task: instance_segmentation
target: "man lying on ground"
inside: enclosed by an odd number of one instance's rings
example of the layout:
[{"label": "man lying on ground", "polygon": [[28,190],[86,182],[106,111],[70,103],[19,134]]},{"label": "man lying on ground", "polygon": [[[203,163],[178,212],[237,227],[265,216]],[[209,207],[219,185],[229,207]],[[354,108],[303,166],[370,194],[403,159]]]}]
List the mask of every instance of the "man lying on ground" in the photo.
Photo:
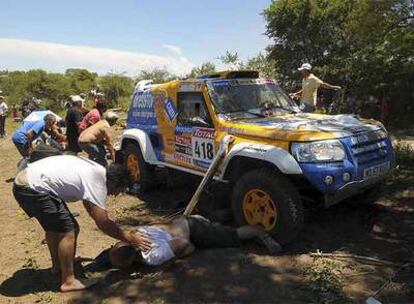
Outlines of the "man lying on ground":
[{"label": "man lying on ground", "polygon": [[110,262],[115,268],[125,269],[137,262],[153,266],[160,265],[176,257],[182,257],[190,254],[196,249],[240,247],[245,240],[258,240],[272,253],[276,253],[281,250],[281,246],[259,227],[248,225],[237,228],[222,225],[218,223],[211,222],[207,219],[199,215],[182,216],[164,224],[159,224],[148,226],[140,226],[136,228],[137,233],[147,234],[152,244],[150,249],[146,251],[140,250],[126,243],[119,242],[109,250],[109,256]]},{"label": "man lying on ground", "polygon": [[13,192],[15,198],[21,207],[29,217],[35,217],[45,231],[47,244],[49,249],[52,261],[52,273],[61,273],[60,291],[72,291],[85,289],[95,282],[89,281],[82,282],[74,277],[74,262],[79,226],[76,220],[67,207],[66,202],[74,202],[82,200],[85,208],[100,230],[109,236],[138,247],[145,251],[151,248],[151,243],[147,236],[139,232],[132,233],[122,229],[108,217],[107,206],[107,194],[117,194],[123,189],[123,179],[126,175],[126,171],[121,165],[111,165],[106,169],[92,161],[74,156],[63,155],[44,158],[28,165],[27,169],[19,172],[14,181]]},{"label": "man lying on ground", "polygon": [[106,147],[111,154],[111,158],[115,161],[115,150],[112,143],[111,127],[117,122],[118,116],[114,113],[108,113],[103,121],[101,120],[94,124],[89,127],[81,133],[78,140],[80,148],[88,154],[90,159],[94,161],[103,166],[106,166],[107,162],[106,157]]}]

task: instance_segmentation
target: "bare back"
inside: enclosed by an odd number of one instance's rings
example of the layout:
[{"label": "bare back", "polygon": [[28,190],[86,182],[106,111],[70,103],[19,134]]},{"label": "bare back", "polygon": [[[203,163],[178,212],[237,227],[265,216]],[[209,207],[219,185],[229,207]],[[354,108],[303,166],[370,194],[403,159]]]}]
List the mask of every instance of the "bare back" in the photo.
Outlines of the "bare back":
[{"label": "bare back", "polygon": [[102,144],[109,140],[110,141],[111,137],[110,139],[111,129],[109,123],[105,120],[100,120],[100,121],[93,125],[89,127],[80,134],[79,139],[79,143],[83,143]]}]

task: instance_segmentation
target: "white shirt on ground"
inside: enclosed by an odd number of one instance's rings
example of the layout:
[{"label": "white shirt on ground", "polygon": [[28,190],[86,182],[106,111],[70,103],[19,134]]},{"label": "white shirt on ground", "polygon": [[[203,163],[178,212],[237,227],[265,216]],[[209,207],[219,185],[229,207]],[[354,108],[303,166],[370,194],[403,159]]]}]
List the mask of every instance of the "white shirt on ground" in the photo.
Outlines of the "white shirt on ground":
[{"label": "white shirt on ground", "polygon": [[3,116],[7,110],[8,108],[7,104],[5,103],[7,102],[2,101],[4,102],[0,102],[0,116]]},{"label": "white shirt on ground", "polygon": [[67,155],[60,155],[45,158],[30,164],[26,170],[27,179],[31,189],[40,192],[48,192],[57,196],[66,202],[73,202],[81,200],[85,200],[103,209],[107,208],[106,200],[107,198],[106,173],[106,169],[102,166],[92,161],[79,157]]},{"label": "white shirt on ground", "polygon": [[145,264],[153,266],[161,265],[169,260],[174,259],[175,255],[169,243],[173,239],[171,235],[167,232],[157,227],[151,226],[142,226],[137,228],[137,231],[147,234],[152,242],[151,249],[145,252],[141,252],[143,259]]}]

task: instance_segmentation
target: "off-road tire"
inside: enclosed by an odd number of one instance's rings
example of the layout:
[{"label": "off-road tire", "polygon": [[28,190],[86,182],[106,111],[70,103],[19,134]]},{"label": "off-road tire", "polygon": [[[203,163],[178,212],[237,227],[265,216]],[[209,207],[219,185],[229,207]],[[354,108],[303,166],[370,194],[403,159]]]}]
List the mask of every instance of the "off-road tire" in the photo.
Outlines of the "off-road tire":
[{"label": "off-road tire", "polygon": [[[140,147],[136,144],[128,144],[124,151],[124,163],[126,167],[130,173],[130,179],[131,183],[138,183],[140,186],[140,192],[144,192],[150,189],[155,186],[155,182],[154,167],[145,162]],[[137,161],[139,176],[138,178],[133,177],[132,173],[129,167],[128,161],[130,157],[135,157]]]},{"label": "off-road tire", "polygon": [[277,217],[273,228],[269,232],[279,243],[284,244],[291,242],[297,236],[303,225],[304,215],[302,202],[298,192],[293,186],[290,181],[281,175],[268,168],[262,168],[245,173],[236,183],[233,189],[232,202],[232,207],[235,220],[238,225],[253,224],[248,222],[244,214],[243,207],[243,201],[246,195],[255,189],[259,189],[265,192],[269,195],[275,206],[277,211]]}]

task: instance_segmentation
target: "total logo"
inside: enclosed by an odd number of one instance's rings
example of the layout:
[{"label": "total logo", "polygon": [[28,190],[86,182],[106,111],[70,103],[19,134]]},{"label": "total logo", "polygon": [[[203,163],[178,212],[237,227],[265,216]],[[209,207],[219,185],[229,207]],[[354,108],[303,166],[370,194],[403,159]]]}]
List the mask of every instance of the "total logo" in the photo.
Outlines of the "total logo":
[{"label": "total logo", "polygon": [[193,130],[193,136],[195,137],[209,139],[214,140],[214,129],[200,128],[198,128]]}]

